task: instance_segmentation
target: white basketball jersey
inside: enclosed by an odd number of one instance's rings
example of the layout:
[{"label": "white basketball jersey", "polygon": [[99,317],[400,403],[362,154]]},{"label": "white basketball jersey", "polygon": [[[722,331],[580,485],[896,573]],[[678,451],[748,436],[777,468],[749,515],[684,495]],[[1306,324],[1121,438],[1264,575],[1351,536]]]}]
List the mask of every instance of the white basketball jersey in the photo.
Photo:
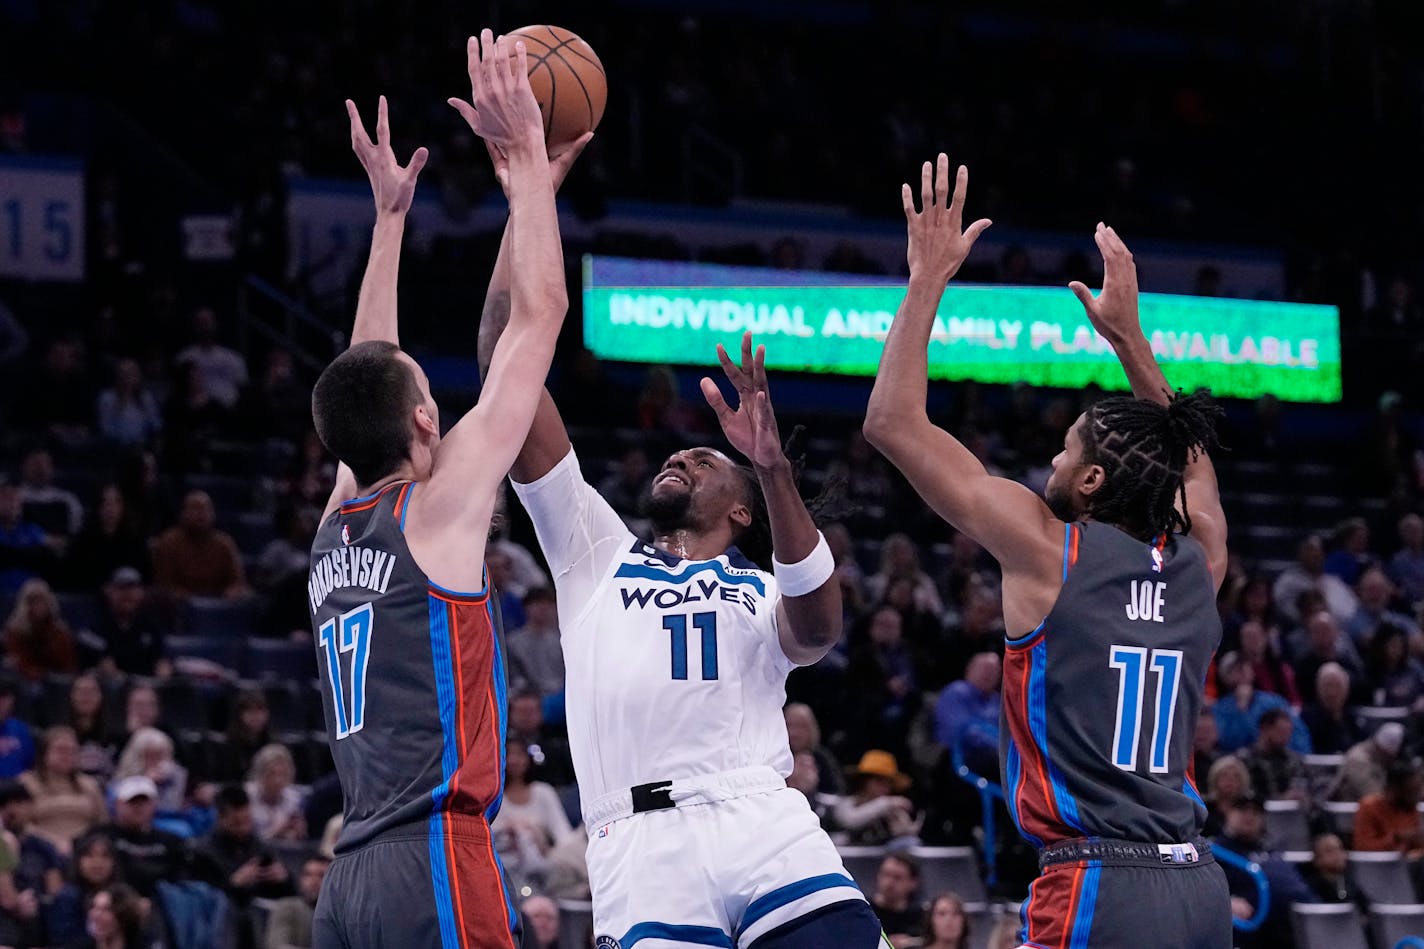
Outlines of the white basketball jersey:
[{"label": "white basketball jersey", "polygon": [[589,802],[611,792],[657,781],[681,779],[763,764],[786,776],[793,766],[782,712],[786,677],[794,666],[779,645],[775,615],[778,594],[775,579],[732,549],[710,561],[687,561],[638,541],[604,499],[584,481],[573,451],[536,483],[513,485],[531,517],[555,582],[566,673],[566,705],[570,743],[582,799]]}]

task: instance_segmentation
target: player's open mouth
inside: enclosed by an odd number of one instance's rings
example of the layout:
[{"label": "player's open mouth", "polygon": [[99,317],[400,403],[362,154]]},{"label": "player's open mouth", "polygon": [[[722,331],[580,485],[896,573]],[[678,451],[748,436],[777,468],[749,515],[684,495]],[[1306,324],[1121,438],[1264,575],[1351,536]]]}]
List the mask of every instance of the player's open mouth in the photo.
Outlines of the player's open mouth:
[{"label": "player's open mouth", "polygon": [[670,481],[674,481],[690,487],[690,481],[684,476],[673,470],[669,470],[659,475],[654,483],[662,483]]}]

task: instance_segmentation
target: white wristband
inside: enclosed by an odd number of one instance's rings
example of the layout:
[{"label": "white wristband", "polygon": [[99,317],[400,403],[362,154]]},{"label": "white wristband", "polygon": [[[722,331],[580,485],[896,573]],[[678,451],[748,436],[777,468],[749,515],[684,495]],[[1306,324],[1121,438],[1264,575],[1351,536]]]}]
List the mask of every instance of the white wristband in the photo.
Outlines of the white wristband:
[{"label": "white wristband", "polygon": [[818,544],[805,559],[793,564],[787,564],[780,561],[773,552],[774,572],[781,594],[788,596],[802,596],[817,590],[833,576],[836,566],[834,557],[823,534],[818,531]]}]

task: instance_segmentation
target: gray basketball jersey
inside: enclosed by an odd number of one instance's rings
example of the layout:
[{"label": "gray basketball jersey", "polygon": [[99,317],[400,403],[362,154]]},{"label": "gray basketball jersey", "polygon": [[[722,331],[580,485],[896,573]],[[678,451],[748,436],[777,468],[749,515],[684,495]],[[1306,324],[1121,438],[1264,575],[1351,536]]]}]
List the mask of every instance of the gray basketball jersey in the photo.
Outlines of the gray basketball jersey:
[{"label": "gray basketball jersey", "polygon": [[1002,778],[1009,806],[1020,831],[1035,847],[1070,838],[1103,837],[1158,843],[1189,841],[1199,835],[1206,811],[1190,773],[1195,722],[1202,708],[1204,680],[1222,634],[1212,578],[1203,547],[1187,535],[1172,535],[1148,544],[1106,524],[1089,521],[1065,525],[1062,590],[1040,627],[1020,638],[1007,640],[1000,733]]}]

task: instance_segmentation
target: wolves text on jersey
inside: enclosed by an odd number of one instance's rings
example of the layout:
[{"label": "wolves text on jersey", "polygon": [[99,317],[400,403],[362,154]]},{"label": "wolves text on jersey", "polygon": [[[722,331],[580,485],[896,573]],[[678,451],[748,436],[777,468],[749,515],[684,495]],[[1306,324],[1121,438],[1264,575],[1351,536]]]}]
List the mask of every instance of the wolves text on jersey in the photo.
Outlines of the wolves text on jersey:
[{"label": "wolves text on jersey", "polygon": [[711,578],[694,578],[678,586],[619,586],[624,609],[652,607],[663,610],[687,604],[717,600],[740,604],[754,617],[757,613],[757,597],[752,591],[723,583]]},{"label": "wolves text on jersey", "polygon": [[386,592],[396,560],[394,555],[384,551],[358,546],[335,548],[320,559],[312,569],[308,585],[309,601],[313,614],[335,589],[352,586],[365,588],[379,594]]}]

